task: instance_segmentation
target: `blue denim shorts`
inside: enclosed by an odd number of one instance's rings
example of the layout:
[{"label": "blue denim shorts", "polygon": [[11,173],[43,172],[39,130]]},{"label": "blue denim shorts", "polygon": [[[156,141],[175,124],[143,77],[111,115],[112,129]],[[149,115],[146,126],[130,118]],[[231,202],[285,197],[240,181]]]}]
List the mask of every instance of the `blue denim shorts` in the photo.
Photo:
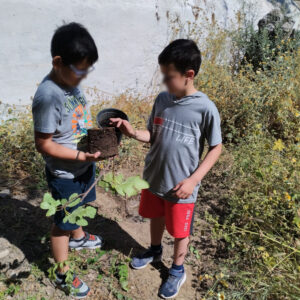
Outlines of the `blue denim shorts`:
[{"label": "blue denim shorts", "polygon": [[[95,164],[93,163],[87,170],[85,173],[73,179],[59,178],[50,173],[50,172],[46,166],[46,177],[48,184],[48,186],[54,199],[68,199],[70,195],[74,193],[81,194],[87,191],[90,186],[94,183],[95,177]],[[80,226],[68,222],[64,223],[63,219],[65,215],[64,211],[60,210],[55,213],[54,218],[54,222],[61,230],[71,231],[76,229]],[[80,206],[84,204],[96,200],[96,191],[94,187],[85,198],[85,199],[76,206],[66,209],[70,212]]]}]

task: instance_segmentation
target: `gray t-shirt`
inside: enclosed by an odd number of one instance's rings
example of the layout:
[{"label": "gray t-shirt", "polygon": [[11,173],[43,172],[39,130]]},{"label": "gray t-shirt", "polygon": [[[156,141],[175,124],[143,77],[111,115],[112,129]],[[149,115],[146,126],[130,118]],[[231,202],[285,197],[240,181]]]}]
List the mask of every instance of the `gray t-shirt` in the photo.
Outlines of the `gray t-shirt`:
[{"label": "gray t-shirt", "polygon": [[187,199],[179,199],[172,195],[172,190],[179,182],[188,177],[198,168],[201,157],[204,148],[205,138],[208,142],[209,146],[213,146],[222,143],[219,112],[214,102],[210,100],[206,94],[199,91],[189,96],[186,96],[178,100],[172,95],[167,92],[160,93],[156,99],[150,116],[148,120],[147,127],[151,134],[151,147],[145,159],[145,164],[143,177],[150,185],[149,191],[169,201],[180,203],[193,203],[196,201],[198,192],[201,182],[196,186],[192,195]]},{"label": "gray t-shirt", "polygon": [[[90,111],[86,100],[83,93],[79,87],[67,89],[64,89],[51,80],[48,74],[39,86],[36,92],[33,100],[32,109],[34,125],[34,130],[43,133],[49,133],[53,134],[53,141],[68,148],[87,151],[87,129],[92,127],[92,123]],[[49,170],[52,174],[58,177],[71,179],[75,177],[79,176],[85,172],[91,164],[91,162],[83,162],[72,160],[64,160],[55,158],[47,155],[43,155],[44,159]]]}]

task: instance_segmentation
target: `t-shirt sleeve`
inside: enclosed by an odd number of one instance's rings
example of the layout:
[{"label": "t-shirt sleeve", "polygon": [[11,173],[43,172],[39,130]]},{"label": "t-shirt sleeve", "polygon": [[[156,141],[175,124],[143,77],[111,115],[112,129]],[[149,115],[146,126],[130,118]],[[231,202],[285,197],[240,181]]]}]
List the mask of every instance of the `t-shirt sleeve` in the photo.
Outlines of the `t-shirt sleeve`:
[{"label": "t-shirt sleeve", "polygon": [[150,132],[151,134],[153,129],[153,125],[155,114],[155,107],[159,97],[158,95],[157,98],[156,98],[153,106],[151,112],[150,116],[148,117],[147,124],[147,128]]},{"label": "t-shirt sleeve", "polygon": [[217,108],[215,104],[213,102],[209,107],[205,117],[205,126],[204,130],[205,136],[209,145],[210,146],[214,146],[218,144],[222,143],[221,122],[219,113]]},{"label": "t-shirt sleeve", "polygon": [[55,95],[40,95],[34,98],[32,108],[33,119],[34,125],[34,130],[38,132],[45,133],[55,133],[58,125],[60,121],[60,110],[56,103]]},{"label": "t-shirt sleeve", "polygon": [[151,134],[152,132],[153,127],[154,113],[154,108],[153,106],[150,116],[148,117],[147,124],[147,128],[150,132]]}]

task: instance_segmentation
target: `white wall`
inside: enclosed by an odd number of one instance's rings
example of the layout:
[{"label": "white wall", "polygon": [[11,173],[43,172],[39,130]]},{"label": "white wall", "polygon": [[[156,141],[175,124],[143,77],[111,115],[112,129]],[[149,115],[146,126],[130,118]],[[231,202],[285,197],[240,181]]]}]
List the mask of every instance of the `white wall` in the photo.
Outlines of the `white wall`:
[{"label": "white wall", "polygon": [[[96,69],[83,84],[84,86],[95,87],[109,94],[116,94],[128,89],[143,93],[150,93],[157,68],[157,56],[170,39],[172,31],[170,22],[177,14],[184,25],[187,20],[194,20],[192,7],[197,6],[201,8],[197,23],[207,24],[205,17],[211,18],[213,12],[217,21],[224,27],[229,27],[231,22],[240,6],[241,0],[113,0],[62,0],[58,1],[48,0],[0,0],[0,100],[5,103],[16,104],[29,104],[38,84],[51,68],[50,41],[54,31],[63,21],[67,22],[74,21],[84,24],[93,36],[99,49],[100,59],[96,65]],[[256,19],[260,18],[273,8],[268,0],[249,0],[252,11]],[[181,31],[178,36],[185,36],[187,32]]]}]

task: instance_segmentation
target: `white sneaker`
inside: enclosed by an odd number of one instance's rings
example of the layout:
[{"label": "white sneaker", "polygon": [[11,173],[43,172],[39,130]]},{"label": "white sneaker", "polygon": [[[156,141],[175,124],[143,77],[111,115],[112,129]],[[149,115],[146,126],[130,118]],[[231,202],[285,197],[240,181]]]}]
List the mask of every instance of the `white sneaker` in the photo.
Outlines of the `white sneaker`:
[{"label": "white sneaker", "polygon": [[90,234],[86,232],[84,232],[84,237],[78,240],[71,238],[70,237],[69,244],[70,249],[80,250],[83,249],[94,249],[102,247],[104,243],[102,237],[95,235]]}]

